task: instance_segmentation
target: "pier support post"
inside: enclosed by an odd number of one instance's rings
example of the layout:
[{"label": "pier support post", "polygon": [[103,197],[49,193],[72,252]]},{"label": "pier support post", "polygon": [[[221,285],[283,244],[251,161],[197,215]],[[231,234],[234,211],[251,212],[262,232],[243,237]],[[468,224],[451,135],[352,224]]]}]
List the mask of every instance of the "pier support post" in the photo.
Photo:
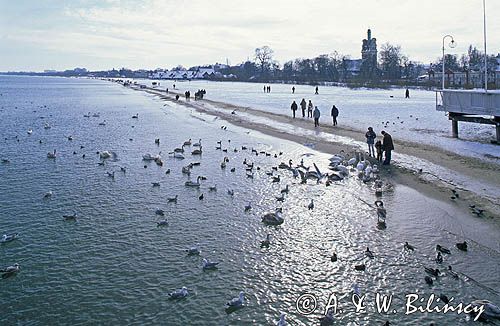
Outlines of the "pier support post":
[{"label": "pier support post", "polygon": [[[454,138],[458,138],[458,121],[454,119],[450,120],[452,121],[452,137]],[[497,129],[497,135],[498,133],[498,127]]]}]

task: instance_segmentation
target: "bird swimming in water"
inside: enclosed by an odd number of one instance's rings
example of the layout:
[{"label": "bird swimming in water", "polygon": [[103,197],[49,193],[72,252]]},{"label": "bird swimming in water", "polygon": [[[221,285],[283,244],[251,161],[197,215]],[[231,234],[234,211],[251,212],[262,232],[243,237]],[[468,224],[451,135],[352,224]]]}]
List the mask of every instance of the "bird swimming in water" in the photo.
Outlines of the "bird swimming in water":
[{"label": "bird swimming in water", "polygon": [[156,209],[155,212],[155,214],[160,216],[164,216],[164,210],[160,209]]},{"label": "bird swimming in water", "polygon": [[187,255],[190,256],[199,255],[200,253],[200,251],[198,247],[194,246],[187,249]]},{"label": "bird swimming in water", "polygon": [[443,263],[443,258],[441,252],[437,252],[436,258],[435,259],[436,263],[440,264]]},{"label": "bird swimming in water", "polygon": [[360,271],[365,271],[366,267],[364,264],[358,264],[360,265],[355,265],[355,270]]},{"label": "bird swimming in water", "polygon": [[0,272],[2,273],[2,278],[7,278],[14,275],[20,271],[20,265],[17,263],[14,264],[14,265],[6,267],[7,268],[1,269],[0,268]]},{"label": "bird swimming in water", "polygon": [[451,251],[448,249],[438,244],[437,246],[436,244],[436,250],[441,252],[442,253],[447,254],[451,254]]},{"label": "bird swimming in water", "polygon": [[411,245],[407,242],[405,242],[404,247],[404,249],[410,251],[414,251],[415,249],[415,247]]},{"label": "bird swimming in water", "polygon": [[202,193],[199,197],[198,196],[199,200],[203,200],[204,198],[204,194]]},{"label": "bird swimming in water", "polygon": [[152,182],[152,186],[155,187],[160,187],[160,183],[158,182]]},{"label": "bird swimming in water", "polygon": [[204,257],[203,262],[202,268],[205,272],[205,270],[213,270],[217,269],[220,262],[214,262],[209,260],[205,258]]},{"label": "bird swimming in water", "polygon": [[178,289],[168,294],[170,298],[171,299],[180,299],[184,298],[188,296],[189,292],[186,287],[182,287],[181,289]]},{"label": "bird swimming in water", "polygon": [[365,254],[368,258],[372,259],[374,258],[374,254],[370,251],[369,247],[367,247],[365,253]]},{"label": "bird swimming in water", "polygon": [[170,202],[177,203],[178,195],[174,196],[176,197],[171,197],[167,198],[167,202]]},{"label": "bird swimming in water", "polygon": [[457,243],[456,246],[459,250],[466,251],[467,251],[467,242],[465,241],[462,243]]},{"label": "bird swimming in water", "polygon": [[426,275],[424,279],[425,281],[428,285],[433,285],[433,279],[431,277],[427,276]]},{"label": "bird swimming in water", "polygon": [[336,253],[333,253],[330,259],[331,259],[331,262],[336,262],[338,258]]},{"label": "bird swimming in water", "polygon": [[168,226],[168,222],[166,219],[158,222],[157,223],[157,227]]},{"label": "bird swimming in water", "polygon": [[266,239],[262,241],[261,240],[261,244],[260,247],[263,248],[269,248],[270,244],[270,236],[272,235],[268,234],[267,233]]},{"label": "bird swimming in water", "polygon": [[459,277],[457,273],[453,271],[452,267],[450,264],[448,267],[448,274],[450,274],[453,278],[458,279]]},{"label": "bird swimming in water", "polygon": [[49,191],[44,194],[44,198],[45,198],[47,199],[52,197],[53,193],[52,191]]},{"label": "bird swimming in water", "polygon": [[248,205],[245,205],[244,210],[246,212],[252,209],[251,202],[249,202]]},{"label": "bird swimming in water", "polygon": [[439,269],[435,268],[437,269],[430,268],[428,267],[424,267],[426,273],[427,273],[433,276],[437,277],[441,274],[440,273]]},{"label": "bird swimming in water", "polygon": [[451,301],[450,300],[446,295],[442,294],[441,295],[440,293],[439,298],[443,303],[447,304]]},{"label": "bird swimming in water", "polygon": [[245,292],[241,291],[238,298],[234,298],[227,302],[226,305],[226,306],[231,307],[239,307],[243,306],[244,302],[244,293]]},{"label": "bird swimming in water", "polygon": [[67,221],[76,221],[77,217],[77,215],[78,214],[74,213],[71,215],[63,215],[63,218]]},{"label": "bird swimming in water", "polygon": [[19,237],[19,233],[14,233],[10,234],[3,234],[1,238],[0,239],[0,243],[6,243],[11,242],[18,238]]}]

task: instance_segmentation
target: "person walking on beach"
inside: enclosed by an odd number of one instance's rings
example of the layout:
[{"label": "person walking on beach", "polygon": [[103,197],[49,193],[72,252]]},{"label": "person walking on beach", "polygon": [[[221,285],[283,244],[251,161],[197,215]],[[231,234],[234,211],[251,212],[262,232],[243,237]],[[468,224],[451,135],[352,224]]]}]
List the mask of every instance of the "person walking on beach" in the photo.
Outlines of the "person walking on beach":
[{"label": "person walking on beach", "polygon": [[317,106],[316,106],[314,110],[314,113],[313,114],[315,127],[318,127],[319,125],[320,112]]},{"label": "person walking on beach", "polygon": [[264,85],[263,89],[266,94],[267,91],[267,87]]},{"label": "person walking on beach", "polygon": [[293,85],[292,89],[292,93],[293,95],[295,91],[295,87]]},{"label": "person walking on beach", "polygon": [[333,105],[331,110],[331,114],[333,121],[333,126],[336,126],[337,124],[337,117],[339,113],[339,112],[335,105]]},{"label": "person walking on beach", "polygon": [[377,154],[376,159],[378,160],[376,161],[382,162],[382,155],[383,151],[382,146],[382,142],[379,140],[377,140],[376,144],[375,142],[375,147]]},{"label": "person walking on beach", "polygon": [[394,149],[393,141],[391,136],[388,132],[382,131],[383,139],[382,148],[385,153],[385,158],[383,164],[384,165],[390,165],[391,157],[391,153]]},{"label": "person walking on beach", "polygon": [[305,118],[305,113],[307,105],[307,104],[304,98],[303,98],[301,102],[300,103],[301,108],[302,112],[302,117]]},{"label": "person walking on beach", "polygon": [[317,85],[315,89],[315,94],[318,95],[319,93],[319,89]]},{"label": "person walking on beach", "polygon": [[291,109],[293,113],[293,117],[295,120],[296,114],[296,110],[297,112],[298,107],[295,101],[293,101],[293,103],[291,105]]},{"label": "person walking on beach", "polygon": [[307,117],[310,118],[314,115],[312,115],[313,109],[313,105],[311,100],[309,100],[307,113]]},{"label": "person walking on beach", "polygon": [[410,93],[408,87],[405,92],[405,98],[410,98]]},{"label": "person walking on beach", "polygon": [[369,152],[369,156],[371,157],[375,157],[374,143],[376,138],[376,135],[372,127],[368,127],[368,131],[365,134],[365,138],[366,136]]}]

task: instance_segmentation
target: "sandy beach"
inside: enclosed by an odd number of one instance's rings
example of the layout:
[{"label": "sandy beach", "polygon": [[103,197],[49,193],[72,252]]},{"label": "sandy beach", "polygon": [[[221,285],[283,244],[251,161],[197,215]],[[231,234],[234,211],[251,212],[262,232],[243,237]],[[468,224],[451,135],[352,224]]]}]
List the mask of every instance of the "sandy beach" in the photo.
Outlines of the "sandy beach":
[{"label": "sandy beach", "polygon": [[[476,158],[458,155],[434,146],[399,140],[396,135],[392,135],[396,147],[395,152],[424,160],[433,164],[451,171],[482,186],[478,188],[459,187],[453,180],[445,180],[436,175],[433,170],[422,168],[421,173],[418,167],[412,168],[400,166],[396,159],[390,168],[382,169],[382,175],[389,177],[395,182],[408,186],[426,194],[433,198],[450,201],[451,189],[458,189],[461,193],[460,200],[456,201],[456,206],[468,211],[471,204],[485,209],[484,217],[497,219],[500,215],[500,193],[499,189],[500,181],[500,165]],[[351,146],[337,142],[326,141],[318,137],[297,135],[272,126],[273,122],[287,124],[307,130],[314,131],[314,126],[311,120],[283,115],[207,99],[186,101],[183,94],[173,91],[166,92],[158,89],[133,87],[134,89],[156,95],[167,101],[172,101],[176,103],[203,113],[213,115],[225,120],[232,124],[261,132],[265,134],[303,144],[314,144],[315,149],[325,153],[333,154],[343,152],[351,156],[360,151],[367,153],[365,147]],[[364,132],[343,126],[341,120],[338,126],[332,127],[330,117],[322,117],[320,121],[321,125],[319,130],[324,133],[348,138],[364,143]],[[257,122],[247,118],[247,115],[268,119],[270,123]],[[174,100],[176,95],[180,96],[179,101]]]}]

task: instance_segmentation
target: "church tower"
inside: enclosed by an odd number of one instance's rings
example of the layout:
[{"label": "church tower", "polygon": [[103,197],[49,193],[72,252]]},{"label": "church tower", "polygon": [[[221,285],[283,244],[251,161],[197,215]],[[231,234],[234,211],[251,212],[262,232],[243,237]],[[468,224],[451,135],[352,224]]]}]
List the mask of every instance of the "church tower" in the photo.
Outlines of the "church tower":
[{"label": "church tower", "polygon": [[367,29],[367,39],[363,39],[362,44],[362,51],[361,49],[362,60],[361,73],[363,77],[368,78],[372,78],[376,76],[377,70],[377,49],[376,38],[371,38],[371,29]]}]

